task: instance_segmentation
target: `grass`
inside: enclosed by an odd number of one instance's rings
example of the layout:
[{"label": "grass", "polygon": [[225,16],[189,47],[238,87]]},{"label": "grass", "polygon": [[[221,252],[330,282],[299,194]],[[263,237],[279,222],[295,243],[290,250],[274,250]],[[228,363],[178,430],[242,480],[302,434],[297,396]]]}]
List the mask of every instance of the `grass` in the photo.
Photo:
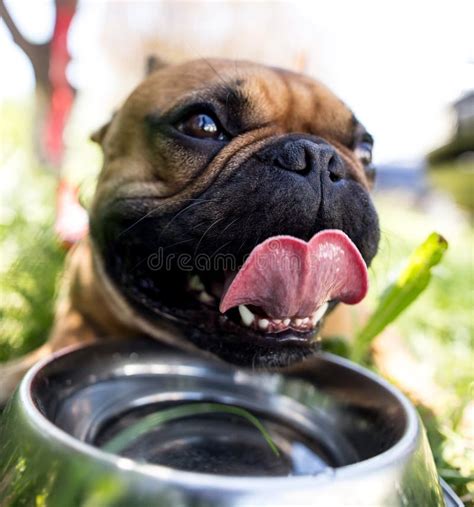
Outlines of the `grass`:
[{"label": "grass", "polygon": [[102,447],[105,450],[112,453],[118,453],[122,452],[132,443],[141,436],[163,424],[181,418],[203,414],[220,413],[241,417],[256,428],[267,443],[276,458],[280,457],[280,453],[270,434],[262,423],[252,414],[248,411],[240,407],[216,403],[194,402],[173,407],[150,414],[144,418],[136,422],[131,426],[122,430]]},{"label": "grass", "polygon": [[0,361],[19,356],[36,347],[42,343],[52,322],[53,314],[53,301],[55,296],[58,278],[64,258],[64,253],[56,241],[53,231],[54,197],[56,182],[51,172],[34,161],[31,152],[23,147],[29,145],[30,133],[27,120],[27,109],[4,105],[0,110],[0,137],[2,141],[0,155],[0,204]]},{"label": "grass", "polygon": [[457,400],[465,400],[473,395],[474,378],[471,366],[474,364],[474,321],[472,311],[474,300],[474,235],[472,226],[452,209],[452,216],[448,216],[449,210],[442,211],[429,213],[411,208],[408,203],[398,197],[393,200],[385,198],[378,200],[378,208],[381,216],[382,240],[380,252],[371,269],[372,289],[371,297],[375,298],[381,291],[387,278],[393,276],[416,245],[426,236],[427,232],[434,229],[447,239],[449,247],[441,264],[433,269],[433,279],[430,286],[420,297],[396,322],[396,326],[415,355],[421,362],[431,365],[433,376],[437,383],[454,395]]},{"label": "grass", "polygon": [[[418,300],[397,319],[396,328],[421,368],[428,372],[443,394],[443,402],[434,414],[421,408],[438,468],[442,476],[469,502],[469,495],[474,494],[474,442],[466,418],[466,406],[473,401],[474,381],[472,371],[474,362],[473,303],[473,230],[470,221],[447,201],[440,200],[428,203],[416,203],[402,194],[394,196],[378,195],[376,199],[381,219],[382,237],[380,252],[370,270],[371,284],[369,303],[374,304],[389,279],[394,277],[413,249],[434,229],[446,237],[450,246],[441,264],[434,269],[432,283]],[[65,254],[52,233],[56,182],[52,173],[34,161],[30,151],[29,111],[27,105],[0,105],[0,182],[0,324],[0,362],[19,356],[36,347],[46,338],[53,319],[53,305]],[[97,152],[84,142],[84,156],[88,164],[95,163],[95,169],[99,167]],[[89,166],[85,187],[89,195],[94,172]],[[78,174],[81,165],[76,160],[72,166],[77,181],[83,182]]]},{"label": "grass", "polygon": [[433,269],[433,277],[429,287],[396,321],[397,330],[419,365],[439,388],[443,400],[436,400],[436,413],[420,408],[420,413],[428,430],[428,434],[439,472],[465,501],[467,505],[473,505],[474,483],[474,443],[472,431],[473,419],[472,415],[474,387],[474,320],[473,316],[474,264],[474,232],[468,217],[462,214],[440,195],[437,204],[414,206],[410,199],[397,195],[392,197],[378,196],[377,205],[381,219],[382,237],[380,252],[371,269],[372,287],[370,297],[374,302],[383,289],[388,277],[392,279],[415,246],[432,230],[439,232],[448,240],[449,247],[441,263]]},{"label": "grass", "polygon": [[401,271],[396,278],[387,285],[377,299],[376,306],[372,310],[371,315],[367,322],[354,334],[350,357],[354,362],[363,363],[367,361],[370,365],[373,361],[372,356],[373,344],[377,337],[405,311],[426,289],[431,281],[433,268],[441,262],[448,246],[447,240],[436,232],[432,232],[410,255]]}]

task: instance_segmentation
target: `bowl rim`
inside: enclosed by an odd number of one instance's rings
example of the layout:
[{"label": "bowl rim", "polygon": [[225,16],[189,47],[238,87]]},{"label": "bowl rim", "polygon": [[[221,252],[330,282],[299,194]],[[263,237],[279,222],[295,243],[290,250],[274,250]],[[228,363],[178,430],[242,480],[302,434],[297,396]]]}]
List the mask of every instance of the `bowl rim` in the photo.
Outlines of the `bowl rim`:
[{"label": "bowl rim", "polygon": [[[225,476],[195,472],[183,471],[162,465],[142,463],[110,453],[76,438],[56,426],[41,413],[32,396],[32,385],[38,373],[49,364],[61,357],[86,348],[97,346],[97,342],[69,346],[39,361],[28,371],[20,383],[17,392],[22,409],[29,419],[42,434],[53,441],[57,441],[66,448],[85,457],[115,468],[122,472],[128,471],[160,481],[189,488],[243,491],[256,493],[269,490],[295,488],[301,489],[313,487],[317,484],[325,483],[334,478],[345,480],[361,478],[371,473],[376,473],[394,463],[408,459],[417,446],[422,430],[420,421],[416,410],[406,396],[383,378],[349,360],[327,352],[319,352],[318,356],[327,362],[335,364],[365,377],[389,392],[400,404],[406,415],[406,429],[398,442],[389,449],[375,456],[357,463],[330,469],[315,476],[291,476],[282,481],[282,477]],[[185,352],[176,348],[176,352]]]}]

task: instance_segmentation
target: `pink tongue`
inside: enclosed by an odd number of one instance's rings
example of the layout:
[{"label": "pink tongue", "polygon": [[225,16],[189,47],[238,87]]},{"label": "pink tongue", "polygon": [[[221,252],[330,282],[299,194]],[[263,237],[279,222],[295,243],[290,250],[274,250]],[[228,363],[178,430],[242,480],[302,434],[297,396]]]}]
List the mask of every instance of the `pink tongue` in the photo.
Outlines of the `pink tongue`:
[{"label": "pink tongue", "polygon": [[226,290],[220,304],[220,311],[224,312],[241,304],[259,306],[270,318],[303,317],[309,316],[327,301],[337,299],[348,304],[356,304],[367,294],[368,282],[366,265],[357,248],[344,232],[337,230],[326,230],[317,234],[308,242],[289,236],[277,236],[269,238],[255,248]]}]

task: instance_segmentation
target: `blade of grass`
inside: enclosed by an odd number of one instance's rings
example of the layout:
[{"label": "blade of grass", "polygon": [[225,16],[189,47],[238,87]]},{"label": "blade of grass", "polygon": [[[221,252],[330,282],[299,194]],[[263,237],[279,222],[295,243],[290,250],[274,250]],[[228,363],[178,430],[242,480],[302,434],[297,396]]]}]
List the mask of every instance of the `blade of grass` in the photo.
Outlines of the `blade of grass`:
[{"label": "blade of grass", "polygon": [[279,457],[279,451],[268,432],[260,421],[256,417],[246,410],[238,407],[216,403],[193,403],[171,408],[149,415],[119,433],[102,447],[103,450],[113,453],[118,453],[122,451],[132,442],[142,435],[159,425],[173,420],[195,415],[213,413],[225,413],[239,416],[245,419],[256,427],[260,432],[275,455]]},{"label": "blade of grass", "polygon": [[440,262],[448,245],[447,241],[440,235],[432,232],[422,244],[417,247],[411,255],[406,266],[395,281],[386,288],[374,312],[366,324],[357,334],[351,354],[351,359],[360,363],[366,362],[369,349],[373,339],[377,336],[404,310],[423,292],[428,285],[431,278],[431,268]]}]

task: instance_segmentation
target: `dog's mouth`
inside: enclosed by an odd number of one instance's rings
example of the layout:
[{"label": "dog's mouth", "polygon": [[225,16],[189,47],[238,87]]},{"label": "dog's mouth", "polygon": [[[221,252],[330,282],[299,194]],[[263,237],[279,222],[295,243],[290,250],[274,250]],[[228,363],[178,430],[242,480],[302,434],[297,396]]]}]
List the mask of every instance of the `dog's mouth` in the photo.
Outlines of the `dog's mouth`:
[{"label": "dog's mouth", "polygon": [[209,324],[210,313],[214,314],[223,333],[230,332],[240,338],[243,343],[252,341],[257,345],[263,345],[282,348],[292,346],[304,347],[316,345],[318,339],[316,335],[326,314],[337,302],[333,300],[324,303],[308,316],[280,317],[273,317],[261,306],[249,303],[245,304],[239,304],[222,313],[221,308],[227,292],[225,288],[230,284],[229,280],[234,279],[239,272],[214,272],[208,273],[192,274],[188,276],[186,292],[202,307],[202,314]]},{"label": "dog's mouth", "polygon": [[366,294],[368,285],[366,265],[355,245],[341,230],[327,230],[317,234],[308,242],[289,236],[277,236],[269,238],[255,248],[238,271],[226,271],[220,281],[212,277],[205,282],[197,275],[191,276],[188,281],[188,290],[196,295],[202,303],[215,305],[216,301],[220,301],[219,310],[223,314],[233,309],[238,308],[239,320],[242,325],[269,334],[292,330],[299,333],[314,331],[325,314],[331,301],[336,300],[350,304],[358,303]]},{"label": "dog's mouth", "polygon": [[[319,328],[326,313],[339,301],[349,304],[356,304],[366,295],[368,285],[366,265],[359,251],[346,234],[338,230],[325,230],[315,235],[309,242],[290,236],[277,236],[269,238],[254,248],[241,267],[236,270],[212,270],[186,273],[178,283],[175,275],[174,282],[168,282],[165,313],[184,323],[200,329],[198,346],[215,352],[216,343],[232,343],[232,349],[236,346],[276,347],[272,354],[287,348],[314,349]],[[201,339],[207,334],[212,337],[208,340]],[[170,301],[169,294],[175,294]]]},{"label": "dog's mouth", "polygon": [[336,299],[349,304],[356,304],[366,295],[368,285],[366,265],[359,252],[348,236],[341,231],[327,230],[317,234],[308,242],[289,236],[278,236],[269,238],[255,248],[239,271],[228,275],[220,305],[220,311],[225,312],[231,308],[238,306],[243,324],[253,325],[264,331],[279,332],[291,328],[297,331],[307,331],[315,328],[327,309],[329,301]]}]

